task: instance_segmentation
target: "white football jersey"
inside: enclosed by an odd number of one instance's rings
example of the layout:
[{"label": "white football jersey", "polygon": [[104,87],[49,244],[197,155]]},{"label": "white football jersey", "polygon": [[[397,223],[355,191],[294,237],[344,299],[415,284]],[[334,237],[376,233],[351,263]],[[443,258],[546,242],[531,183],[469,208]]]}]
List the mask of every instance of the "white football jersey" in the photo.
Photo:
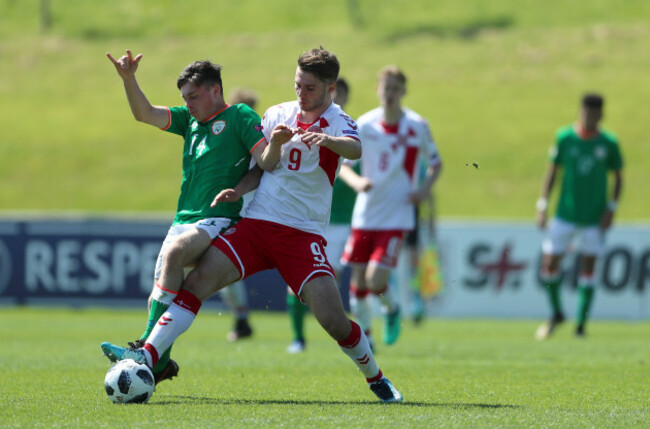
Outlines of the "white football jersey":
[{"label": "white football jersey", "polygon": [[361,116],[358,120],[359,136],[364,143],[361,161],[361,175],[370,179],[373,185],[369,191],[358,193],[353,213],[352,227],[357,229],[376,230],[391,230],[395,229],[412,230],[415,226],[415,216],[414,205],[408,200],[408,194],[418,188],[419,184],[418,170],[419,160],[423,157],[427,166],[435,166],[442,163],[427,121],[412,110],[403,108],[404,113],[396,126],[387,126],[383,121],[383,108],[379,107]]},{"label": "white football jersey", "polygon": [[[340,165],[340,156],[327,148],[309,145],[303,142],[300,135],[294,135],[292,139],[281,147],[281,160],[272,171],[265,171],[255,195],[247,209],[246,217],[273,222],[323,236],[327,228],[330,215],[333,183]],[[307,130],[321,132],[336,137],[350,137],[358,139],[357,124],[337,105],[333,103],[314,124],[305,124],[298,121],[300,110],[297,100],[269,107],[262,120],[263,132],[268,142],[274,128],[281,123],[293,128],[300,127]]]}]

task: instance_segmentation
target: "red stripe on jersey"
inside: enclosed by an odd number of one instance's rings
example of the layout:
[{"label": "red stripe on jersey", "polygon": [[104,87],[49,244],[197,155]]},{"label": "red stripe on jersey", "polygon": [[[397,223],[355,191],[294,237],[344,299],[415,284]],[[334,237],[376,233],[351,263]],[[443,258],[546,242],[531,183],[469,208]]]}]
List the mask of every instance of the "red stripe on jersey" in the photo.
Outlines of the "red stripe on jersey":
[{"label": "red stripe on jersey", "polygon": [[338,167],[339,159],[339,154],[338,154],[327,148],[319,146],[319,166],[324,170],[328,177],[329,181],[332,186],[336,177],[336,172]]},{"label": "red stripe on jersey", "polygon": [[325,128],[329,126],[329,124],[326,119],[321,117],[319,125],[321,129]]},{"label": "red stripe on jersey", "polygon": [[404,168],[410,178],[412,179],[414,174],[415,167],[419,150],[419,147],[413,146],[406,146],[406,151],[404,161]]},{"label": "red stripe on jersey", "polygon": [[230,106],[229,104],[225,104],[225,107],[218,111],[208,118],[201,122],[203,124],[207,123],[208,122],[213,119],[222,112],[229,108]]},{"label": "red stripe on jersey", "polygon": [[167,109],[168,119],[167,125],[164,127],[160,129],[164,131],[167,130],[171,125],[171,112],[169,108],[170,107],[164,107]]},{"label": "red stripe on jersey", "polygon": [[383,121],[380,121],[380,124],[386,134],[396,134],[398,133],[399,123],[391,124],[387,124]]}]

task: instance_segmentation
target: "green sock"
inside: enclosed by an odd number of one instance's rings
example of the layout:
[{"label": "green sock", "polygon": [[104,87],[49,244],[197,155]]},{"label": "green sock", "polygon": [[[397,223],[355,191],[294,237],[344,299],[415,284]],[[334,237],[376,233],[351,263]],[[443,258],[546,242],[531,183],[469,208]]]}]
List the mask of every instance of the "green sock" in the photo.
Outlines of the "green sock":
[{"label": "green sock", "polygon": [[[151,333],[157,322],[164,312],[168,309],[169,305],[154,299],[152,302],[146,329],[140,338],[146,340]],[[159,358],[159,359],[156,365],[154,366],[153,371],[155,373],[162,371],[166,366],[170,359],[171,345]]]},{"label": "green sock", "polygon": [[140,338],[146,340],[152,331],[159,319],[162,315],[168,308],[170,304],[165,304],[157,300],[152,300],[151,309],[150,307],[149,316],[146,328],[144,332]]},{"label": "green sock", "polygon": [[554,279],[552,280],[547,280],[545,283],[546,286],[550,304],[554,315],[562,313],[560,293],[561,279]]},{"label": "green sock", "polygon": [[580,285],[578,289],[578,300],[577,323],[578,326],[583,326],[587,320],[593,299],[595,291],[593,286],[584,286]]},{"label": "green sock", "polygon": [[292,294],[287,294],[287,305],[294,337],[294,340],[300,340],[304,341],[304,316],[308,308],[302,303],[298,297]]}]

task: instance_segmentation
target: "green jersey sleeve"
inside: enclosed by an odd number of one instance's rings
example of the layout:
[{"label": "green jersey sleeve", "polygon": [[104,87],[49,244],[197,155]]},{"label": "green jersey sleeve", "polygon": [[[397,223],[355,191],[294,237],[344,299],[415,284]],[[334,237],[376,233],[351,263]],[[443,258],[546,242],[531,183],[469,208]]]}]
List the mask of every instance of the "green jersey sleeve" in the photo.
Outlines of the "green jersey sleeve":
[{"label": "green jersey sleeve", "polygon": [[265,138],[262,132],[261,117],[251,108],[244,104],[238,104],[231,107],[239,111],[239,131],[240,140],[246,147],[249,153],[253,150],[254,146]]},{"label": "green jersey sleeve", "polygon": [[191,116],[186,106],[179,106],[175,107],[168,108],[169,112],[169,120],[168,125],[164,128],[162,130],[178,135],[185,136],[191,121]]}]

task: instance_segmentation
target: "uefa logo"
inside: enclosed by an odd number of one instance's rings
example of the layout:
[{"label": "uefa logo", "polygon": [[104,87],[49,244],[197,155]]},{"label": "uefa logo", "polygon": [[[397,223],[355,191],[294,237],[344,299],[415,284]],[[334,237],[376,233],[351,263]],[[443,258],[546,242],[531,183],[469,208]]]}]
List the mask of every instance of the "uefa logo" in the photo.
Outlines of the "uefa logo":
[{"label": "uefa logo", "polygon": [[2,295],[8,287],[11,276],[12,264],[11,255],[8,248],[4,242],[0,239],[0,295]]}]

